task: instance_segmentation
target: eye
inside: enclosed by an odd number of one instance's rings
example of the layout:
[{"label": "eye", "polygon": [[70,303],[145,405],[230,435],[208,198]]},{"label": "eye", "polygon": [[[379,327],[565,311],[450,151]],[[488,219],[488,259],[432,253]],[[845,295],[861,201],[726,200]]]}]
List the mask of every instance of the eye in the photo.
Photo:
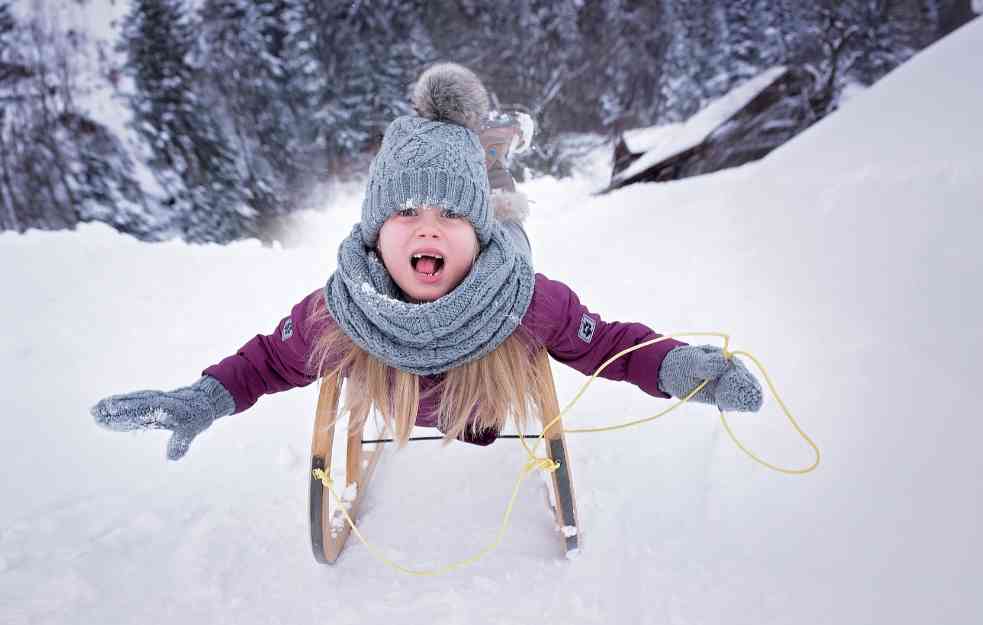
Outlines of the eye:
[{"label": "eye", "polygon": [[462,219],[463,215],[459,213],[454,212],[446,208],[442,213],[442,217],[453,219]]},{"label": "eye", "polygon": [[396,212],[396,215],[403,217],[407,217],[415,215],[416,209],[414,208],[404,208]]}]

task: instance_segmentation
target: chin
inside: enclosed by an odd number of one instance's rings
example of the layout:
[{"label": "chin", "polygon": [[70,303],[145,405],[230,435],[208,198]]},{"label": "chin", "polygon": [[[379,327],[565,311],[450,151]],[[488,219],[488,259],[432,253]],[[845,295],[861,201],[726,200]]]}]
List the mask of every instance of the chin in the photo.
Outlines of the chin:
[{"label": "chin", "polygon": [[440,298],[451,291],[446,291],[444,292],[421,294],[413,294],[406,292],[407,296],[412,300],[412,303],[428,303]]},{"label": "chin", "polygon": [[461,279],[453,280],[449,283],[443,282],[434,285],[430,288],[422,286],[415,281],[412,276],[405,277],[401,275],[398,279],[394,277],[394,280],[406,298],[410,303],[426,303],[434,301],[446,295],[454,290],[463,280],[463,276]]}]

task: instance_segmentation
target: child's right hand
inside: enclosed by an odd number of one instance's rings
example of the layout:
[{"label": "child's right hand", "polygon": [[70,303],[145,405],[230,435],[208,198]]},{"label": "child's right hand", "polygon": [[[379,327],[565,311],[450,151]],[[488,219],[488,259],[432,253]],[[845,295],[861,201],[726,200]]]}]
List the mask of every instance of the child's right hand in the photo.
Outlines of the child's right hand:
[{"label": "child's right hand", "polygon": [[235,403],[231,395],[216,378],[204,376],[193,384],[168,392],[147,390],[108,397],[99,402],[89,410],[99,425],[115,431],[129,431],[141,429],[167,429],[173,432],[167,447],[167,457],[171,460],[177,460],[184,456],[194,437],[209,427],[215,419],[235,413]]}]

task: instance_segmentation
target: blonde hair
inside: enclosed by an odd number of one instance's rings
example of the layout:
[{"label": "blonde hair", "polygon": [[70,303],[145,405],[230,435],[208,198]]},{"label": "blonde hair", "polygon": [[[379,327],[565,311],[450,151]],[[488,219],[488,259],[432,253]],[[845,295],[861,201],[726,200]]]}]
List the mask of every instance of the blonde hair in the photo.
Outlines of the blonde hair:
[{"label": "blonde hair", "polygon": [[[521,432],[528,432],[530,415],[545,415],[554,391],[548,367],[539,366],[543,348],[525,328],[519,326],[501,345],[481,358],[448,370],[441,381],[425,395],[440,393],[437,415],[438,428],[445,434],[445,444],[464,434],[478,435],[487,430],[502,431],[510,417]],[[401,448],[407,442],[417,417],[420,398],[419,376],[388,365],[359,347],[331,318],[322,298],[318,298],[309,314],[314,328],[324,328],[316,338],[308,358],[309,370],[315,371],[322,384],[334,384],[339,394],[346,380],[343,404],[338,409],[336,419],[348,411],[350,435],[360,431],[374,406]]]}]

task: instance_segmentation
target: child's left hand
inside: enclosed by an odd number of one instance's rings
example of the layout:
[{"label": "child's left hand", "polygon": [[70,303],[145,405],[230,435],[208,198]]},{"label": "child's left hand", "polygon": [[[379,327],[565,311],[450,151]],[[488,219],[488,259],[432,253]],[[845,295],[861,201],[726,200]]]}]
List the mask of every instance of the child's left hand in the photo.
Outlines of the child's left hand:
[{"label": "child's left hand", "polygon": [[737,357],[725,358],[721,348],[708,345],[699,346],[687,345],[675,348],[665,356],[659,374],[659,386],[663,392],[678,398],[684,397],[705,380],[711,380],[701,391],[692,397],[691,401],[714,404],[722,411],[733,411],[754,412],[760,409],[763,402],[762,387],[756,378]]}]

